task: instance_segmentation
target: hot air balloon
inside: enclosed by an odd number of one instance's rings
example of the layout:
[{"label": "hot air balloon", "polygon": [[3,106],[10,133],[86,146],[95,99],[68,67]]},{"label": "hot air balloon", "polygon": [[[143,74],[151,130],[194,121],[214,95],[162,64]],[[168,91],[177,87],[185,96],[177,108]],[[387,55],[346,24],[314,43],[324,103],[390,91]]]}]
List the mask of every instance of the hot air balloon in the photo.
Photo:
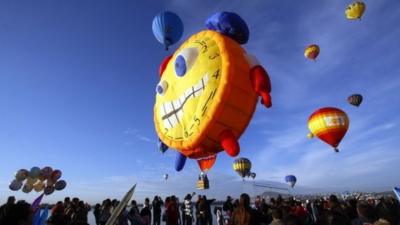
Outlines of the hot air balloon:
[{"label": "hot air balloon", "polygon": [[315,44],[310,44],[312,45],[307,46],[307,48],[306,48],[304,53],[305,57],[312,60],[316,60],[316,59],[319,54],[320,50],[319,46]]},{"label": "hot air balloon", "polygon": [[251,161],[246,158],[239,158],[235,160],[233,164],[233,169],[243,178],[250,172],[251,168]]},{"label": "hot air balloon", "polygon": [[349,104],[353,105],[357,107],[362,103],[363,99],[362,95],[358,94],[354,94],[350,96],[349,96],[347,100]]},{"label": "hot air balloon", "polygon": [[57,181],[54,185],[54,189],[58,191],[63,190],[66,186],[67,184],[65,180],[61,180]]},{"label": "hot air balloon", "polygon": [[352,20],[357,19],[361,19],[362,16],[365,11],[366,7],[365,3],[358,1],[356,1],[349,5],[348,6],[345,11],[346,17],[347,19]]},{"label": "hot air balloon", "polygon": [[14,180],[10,183],[9,188],[9,189],[13,191],[17,191],[20,190],[23,184],[22,181]]},{"label": "hot air balloon", "polygon": [[176,50],[172,56],[168,56],[162,62],[160,68],[160,80],[156,87],[156,101],[154,107],[154,122],[156,131],[160,140],[168,147],[182,153],[176,159],[176,165],[181,165],[185,157],[196,160],[201,171],[209,171],[214,164],[219,153],[223,151],[231,157],[236,157],[240,151],[239,139],[249,125],[258,102],[268,108],[272,105],[270,92],[271,86],[268,73],[258,61],[245,50],[241,43],[245,43],[248,38],[248,28],[245,22],[239,15],[229,12],[221,12],[210,17],[206,23],[207,30],[203,30],[191,36]]},{"label": "hot air balloon", "polygon": [[165,46],[166,50],[167,50],[170,45],[174,44],[179,41],[179,40],[182,36],[183,32],[183,24],[179,16],[172,12],[166,11],[160,13],[153,19],[152,26],[153,33],[156,38],[159,42]]},{"label": "hot air balloon", "polygon": [[292,188],[294,187],[297,180],[297,178],[293,175],[287,175],[285,178],[285,182],[289,184],[288,185]]},{"label": "hot air balloon", "polygon": [[335,152],[339,151],[337,148],[340,142],[346,133],[348,129],[349,125],[349,119],[345,112],[337,108],[331,107],[324,107],[326,108],[321,108],[316,111],[310,116],[308,121],[308,125],[310,132],[308,136],[310,138],[316,136],[323,141],[330,145],[334,148]]},{"label": "hot air balloon", "polygon": [[164,174],[164,180],[167,180],[169,176],[167,175],[169,174]]}]

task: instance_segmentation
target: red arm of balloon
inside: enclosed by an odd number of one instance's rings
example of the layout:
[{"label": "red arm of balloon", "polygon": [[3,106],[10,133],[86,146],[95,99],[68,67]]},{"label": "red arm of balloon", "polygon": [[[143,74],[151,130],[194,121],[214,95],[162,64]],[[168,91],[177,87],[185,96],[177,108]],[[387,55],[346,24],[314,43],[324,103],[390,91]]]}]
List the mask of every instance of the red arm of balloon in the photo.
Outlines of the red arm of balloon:
[{"label": "red arm of balloon", "polygon": [[271,98],[270,94],[271,90],[271,83],[268,74],[264,68],[260,65],[258,65],[251,68],[250,73],[252,83],[254,90],[258,95],[262,97],[262,104],[266,106],[268,108],[272,106]]},{"label": "red arm of balloon", "polygon": [[159,74],[161,78],[162,76],[162,75],[167,66],[169,62],[172,57],[172,55],[168,56],[167,56],[162,62],[159,68]]}]

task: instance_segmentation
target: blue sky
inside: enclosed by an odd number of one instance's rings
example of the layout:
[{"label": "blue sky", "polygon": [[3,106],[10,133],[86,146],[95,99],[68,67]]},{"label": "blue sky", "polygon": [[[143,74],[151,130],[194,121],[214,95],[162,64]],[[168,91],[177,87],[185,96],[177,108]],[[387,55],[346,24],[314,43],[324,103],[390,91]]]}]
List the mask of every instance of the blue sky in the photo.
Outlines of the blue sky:
[{"label": "blue sky", "polygon": [[[118,198],[134,183],[138,182],[136,197],[139,201],[147,196],[194,192],[198,172],[197,163],[189,160],[183,172],[175,172],[173,167],[175,152],[170,151],[162,155],[156,147],[157,136],[154,129],[152,115],[159,66],[163,58],[180,45],[178,43],[167,53],[152,35],[151,24],[153,18],[159,11],[168,10],[176,12],[184,22],[185,29],[182,41],[204,28],[204,21],[217,11],[233,11],[242,16],[250,28],[250,40],[244,47],[258,58],[268,71],[272,82],[273,108],[258,107],[251,123],[240,141],[242,148],[240,156],[251,158],[259,183],[282,182],[285,175],[296,174],[299,188],[294,191],[381,190],[400,184],[397,172],[400,168],[398,148],[400,141],[399,121],[400,95],[400,31],[397,27],[400,20],[400,2],[395,0],[366,1],[367,9],[361,21],[349,21],[343,16],[348,0],[328,1],[311,0],[296,2],[291,0],[275,1],[270,0],[238,1],[189,1],[185,0],[141,2],[131,1],[49,1],[1,1],[0,6],[0,189],[1,201],[11,194],[30,200],[38,195],[9,192],[8,185],[17,169],[35,166],[50,166],[61,169],[68,184],[66,189],[47,198],[49,202],[68,196],[78,196],[90,202],[98,201],[107,197]],[[316,109],[325,106],[340,107],[348,113],[351,122],[349,130],[340,146],[341,152],[337,155],[326,145],[317,139],[307,140],[307,118]],[[265,191],[252,187],[250,183],[243,185],[231,167],[233,159],[222,153],[209,176],[212,188],[202,193],[219,198],[227,193],[236,195],[243,190],[252,193]],[[321,52],[317,62],[307,61],[303,55],[304,47],[313,42],[321,46]],[[348,105],[346,99],[351,93],[362,93],[365,100],[359,109]],[[171,174],[167,183],[162,178],[165,173]]]}]

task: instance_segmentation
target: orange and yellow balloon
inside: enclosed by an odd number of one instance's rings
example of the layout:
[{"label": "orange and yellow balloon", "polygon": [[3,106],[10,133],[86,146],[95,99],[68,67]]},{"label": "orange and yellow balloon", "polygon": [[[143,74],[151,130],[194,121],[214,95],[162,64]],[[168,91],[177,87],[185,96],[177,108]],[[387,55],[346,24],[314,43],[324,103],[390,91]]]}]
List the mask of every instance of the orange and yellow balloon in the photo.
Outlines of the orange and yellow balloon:
[{"label": "orange and yellow balloon", "polygon": [[346,17],[346,18],[350,20],[361,19],[362,16],[366,8],[366,7],[365,3],[357,1],[349,5],[348,6],[345,11]]},{"label": "orange and yellow balloon", "polygon": [[349,125],[349,119],[346,113],[340,109],[332,107],[324,107],[326,108],[321,108],[315,111],[309,118],[308,123],[308,127],[310,131],[308,135],[309,138],[316,136],[323,141],[330,145],[334,148],[335,152],[339,151],[337,148],[340,142],[346,133],[348,129]]},{"label": "orange and yellow balloon", "polygon": [[307,48],[306,48],[304,53],[305,57],[312,60],[316,60],[316,59],[319,54],[320,50],[319,46],[315,44],[310,44],[312,45],[307,46]]}]

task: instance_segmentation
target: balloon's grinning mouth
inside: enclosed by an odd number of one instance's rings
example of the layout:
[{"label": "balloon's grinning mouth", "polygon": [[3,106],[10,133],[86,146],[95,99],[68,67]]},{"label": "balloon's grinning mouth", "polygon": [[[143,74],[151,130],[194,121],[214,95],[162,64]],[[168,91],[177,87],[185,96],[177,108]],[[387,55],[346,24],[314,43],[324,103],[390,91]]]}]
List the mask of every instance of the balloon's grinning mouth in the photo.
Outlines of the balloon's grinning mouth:
[{"label": "balloon's grinning mouth", "polygon": [[207,73],[198,83],[191,87],[185,90],[185,91],[177,100],[169,101],[171,102],[166,102],[161,105],[160,110],[159,112],[163,121],[164,125],[165,128],[169,129],[174,127],[178,124],[179,124],[183,116],[183,108],[186,103],[190,98],[194,98],[200,96],[205,88],[207,83],[208,83],[209,78]]}]

